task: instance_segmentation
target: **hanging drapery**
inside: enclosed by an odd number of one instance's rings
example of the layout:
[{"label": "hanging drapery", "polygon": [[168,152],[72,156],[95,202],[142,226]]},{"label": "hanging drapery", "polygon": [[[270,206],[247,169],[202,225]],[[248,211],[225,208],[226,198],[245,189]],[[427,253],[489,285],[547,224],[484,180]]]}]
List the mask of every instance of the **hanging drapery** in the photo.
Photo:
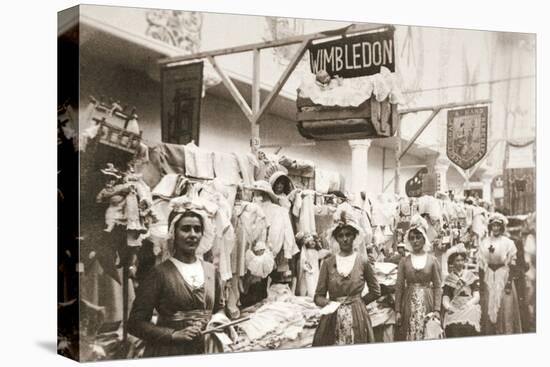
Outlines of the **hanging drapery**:
[{"label": "hanging drapery", "polygon": [[508,209],[509,214],[513,215],[530,213],[536,211],[536,191],[535,144],[534,140],[523,144],[507,143],[506,150],[504,176],[504,207]]}]

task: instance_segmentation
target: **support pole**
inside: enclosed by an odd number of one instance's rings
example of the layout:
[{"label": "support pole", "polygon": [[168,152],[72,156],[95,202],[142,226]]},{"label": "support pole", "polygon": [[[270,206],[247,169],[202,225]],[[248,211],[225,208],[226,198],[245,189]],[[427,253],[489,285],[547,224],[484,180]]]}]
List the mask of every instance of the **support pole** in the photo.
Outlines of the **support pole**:
[{"label": "support pole", "polygon": [[252,121],[253,114],[252,111],[234,84],[231,80],[219,66],[213,56],[208,57],[210,62],[222,80],[223,83],[233,97],[237,104],[241,109],[249,121]]},{"label": "support pole", "polygon": [[279,93],[302,58],[307,49],[307,48],[310,43],[310,39],[304,39],[300,45],[297,51],[290,62],[277,82],[259,110],[259,111],[254,113],[254,118],[257,124],[262,117],[270,107]]},{"label": "support pole", "polygon": [[[397,142],[397,150],[395,154],[396,159],[395,164],[395,171],[394,182],[395,180],[394,189],[394,194],[400,194],[400,179],[401,171],[400,173],[401,165],[401,161],[400,163],[401,157],[402,146],[401,131],[401,115],[399,115],[397,125],[397,133],[396,133],[398,141]],[[386,188],[385,186],[384,192]]]},{"label": "support pole", "polygon": [[260,49],[257,48],[253,50],[253,67],[252,94],[251,98],[252,102],[252,115],[250,120],[251,126],[251,139],[250,143],[252,152],[256,153],[260,146],[260,127],[257,116],[260,110],[261,101],[260,86]]},{"label": "support pole", "polygon": [[[123,335],[122,337],[123,343],[125,346],[128,339],[128,329],[129,299],[129,291],[128,287],[129,279],[129,268],[128,259],[126,259],[123,264],[122,288],[123,294],[123,310],[122,321]],[[129,251],[127,242],[126,240],[124,244],[126,251]]]},{"label": "support pole", "polygon": [[411,139],[408,143],[407,145],[398,157],[398,162],[405,155],[415,142],[422,133],[429,125],[437,115],[441,109],[437,108],[432,113],[420,128]]}]

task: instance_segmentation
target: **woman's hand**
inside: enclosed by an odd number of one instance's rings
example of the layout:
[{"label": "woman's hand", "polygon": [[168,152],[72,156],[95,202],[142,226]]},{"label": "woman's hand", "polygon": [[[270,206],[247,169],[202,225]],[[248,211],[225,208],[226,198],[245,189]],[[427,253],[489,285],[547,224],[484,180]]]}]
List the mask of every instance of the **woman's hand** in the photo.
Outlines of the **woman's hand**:
[{"label": "woman's hand", "polygon": [[172,341],[176,342],[177,343],[183,342],[187,342],[191,341],[199,336],[201,331],[199,327],[194,325],[195,326],[190,326],[172,333]]},{"label": "woman's hand", "polygon": [[396,312],[395,317],[395,321],[397,326],[398,324],[398,327],[401,323],[402,319],[401,313],[400,312]]}]

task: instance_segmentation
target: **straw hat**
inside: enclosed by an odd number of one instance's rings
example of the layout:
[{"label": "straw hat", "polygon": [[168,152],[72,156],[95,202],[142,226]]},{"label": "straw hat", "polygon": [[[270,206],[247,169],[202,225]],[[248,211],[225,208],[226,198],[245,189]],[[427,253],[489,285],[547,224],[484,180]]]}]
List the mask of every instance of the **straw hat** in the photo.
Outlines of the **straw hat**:
[{"label": "straw hat", "polygon": [[508,224],[508,219],[502,214],[497,212],[490,214],[489,220],[488,222],[489,226],[494,223],[499,223],[505,226]]},{"label": "straw hat", "polygon": [[252,186],[251,190],[265,193],[269,196],[273,203],[277,204],[279,203],[279,199],[278,198],[273,191],[270,184],[266,181],[261,180],[259,181],[255,181]]}]

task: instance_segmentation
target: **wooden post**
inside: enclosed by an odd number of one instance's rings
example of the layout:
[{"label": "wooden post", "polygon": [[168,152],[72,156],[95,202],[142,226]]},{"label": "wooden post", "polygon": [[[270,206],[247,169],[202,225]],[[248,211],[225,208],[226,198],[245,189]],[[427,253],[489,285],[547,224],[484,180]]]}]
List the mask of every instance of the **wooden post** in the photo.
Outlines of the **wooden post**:
[{"label": "wooden post", "polygon": [[258,114],[260,110],[261,101],[260,78],[260,48],[253,49],[253,71],[252,90],[252,94],[251,98],[252,102],[252,108],[251,131],[251,139],[256,141],[252,145],[253,147],[257,145],[259,148],[260,142],[260,127],[258,119]]},{"label": "wooden post", "polygon": [[407,145],[400,154],[398,158],[399,161],[404,155],[405,155],[415,142],[417,139],[422,133],[429,125],[437,115],[439,113],[440,109],[434,109],[432,113],[411,139],[408,143]]},{"label": "wooden post", "polygon": [[[129,279],[129,267],[128,260],[127,258],[123,264],[122,291],[123,289],[123,313],[122,317],[123,339],[123,345],[126,345],[128,338],[128,322],[129,304],[128,306],[129,300],[129,291],[128,287]],[[126,252],[128,250],[128,245],[126,240],[124,244]]]},{"label": "wooden post", "polygon": [[395,155],[396,158],[395,167],[394,193],[399,195],[400,191],[400,174],[401,162],[400,164],[402,147],[401,130],[401,117],[399,114],[397,122],[397,128],[396,126],[397,131],[396,133],[398,141],[397,142],[397,149]]},{"label": "wooden post", "polygon": [[229,91],[233,97],[237,104],[241,109],[249,121],[252,121],[253,117],[253,114],[250,108],[234,84],[231,80],[219,66],[215,60],[213,56],[208,57],[210,62],[220,77],[223,83]]}]

